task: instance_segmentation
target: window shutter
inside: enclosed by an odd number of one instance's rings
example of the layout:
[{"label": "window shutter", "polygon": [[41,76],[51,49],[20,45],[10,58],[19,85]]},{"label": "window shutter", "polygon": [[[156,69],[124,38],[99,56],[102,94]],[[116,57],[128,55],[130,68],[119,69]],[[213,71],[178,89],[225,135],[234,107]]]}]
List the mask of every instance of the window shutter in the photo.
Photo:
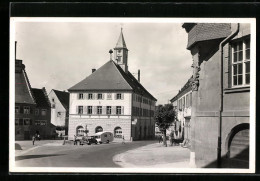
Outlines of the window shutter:
[{"label": "window shutter", "polygon": [[104,99],[105,98],[105,94],[103,93],[102,95],[102,99]]},{"label": "window shutter", "polygon": [[106,113],[106,106],[102,106],[102,114],[105,115]]},{"label": "window shutter", "polygon": [[76,106],[76,114],[78,114],[78,106]]},{"label": "window shutter", "polygon": [[121,106],[121,114],[124,115],[124,106]]},{"label": "window shutter", "polygon": [[111,110],[112,108],[111,113],[113,115],[117,114],[116,113],[116,106],[112,106]]},{"label": "window shutter", "polygon": [[118,95],[115,93],[114,96],[115,101],[117,98],[116,96]]},{"label": "window shutter", "polygon": [[92,108],[92,112],[95,116],[97,113],[97,106],[93,106]]},{"label": "window shutter", "polygon": [[93,100],[96,99],[96,94],[94,93],[92,93],[92,98]]},{"label": "window shutter", "polygon": [[88,108],[88,106],[84,106],[83,109],[83,113],[86,114],[87,114]]},{"label": "window shutter", "polygon": [[121,94],[121,98],[123,101],[124,97],[124,93]]},{"label": "window shutter", "polygon": [[229,45],[229,50],[228,65],[228,87],[231,88],[232,84],[232,47],[233,46]]}]

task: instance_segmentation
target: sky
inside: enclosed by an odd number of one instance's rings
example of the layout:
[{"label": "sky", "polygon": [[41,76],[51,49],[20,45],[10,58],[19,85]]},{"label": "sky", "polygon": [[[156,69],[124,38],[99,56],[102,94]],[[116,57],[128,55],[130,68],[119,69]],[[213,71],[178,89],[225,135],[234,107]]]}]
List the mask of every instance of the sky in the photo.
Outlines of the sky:
[{"label": "sky", "polygon": [[16,22],[15,27],[15,41],[17,41],[17,48],[16,59],[22,59],[32,88],[40,88],[45,87],[48,93],[53,89],[62,90],[66,90],[90,75],[93,67],[97,69],[110,60],[109,50],[114,48],[117,42],[122,27],[125,40],[128,51],[128,67],[130,72],[136,76],[139,68],[141,72],[141,83],[157,100],[157,104],[165,104],[176,95],[192,74],[192,57],[190,53],[186,48],[188,35],[183,28],[181,23],[177,23],[125,22],[123,19],[122,22]]}]

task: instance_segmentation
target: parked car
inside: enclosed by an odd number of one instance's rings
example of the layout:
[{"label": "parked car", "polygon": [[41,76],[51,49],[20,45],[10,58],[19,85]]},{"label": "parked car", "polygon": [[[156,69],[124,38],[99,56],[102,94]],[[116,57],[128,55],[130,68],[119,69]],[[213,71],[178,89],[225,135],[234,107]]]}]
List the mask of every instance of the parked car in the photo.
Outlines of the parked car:
[{"label": "parked car", "polygon": [[113,134],[110,132],[99,132],[93,135],[96,139],[98,142],[98,143],[102,144],[103,143],[108,143],[113,141]]},{"label": "parked car", "polygon": [[91,136],[87,138],[88,143],[86,144],[90,145],[94,143],[95,144],[99,143],[98,142],[94,136]]}]

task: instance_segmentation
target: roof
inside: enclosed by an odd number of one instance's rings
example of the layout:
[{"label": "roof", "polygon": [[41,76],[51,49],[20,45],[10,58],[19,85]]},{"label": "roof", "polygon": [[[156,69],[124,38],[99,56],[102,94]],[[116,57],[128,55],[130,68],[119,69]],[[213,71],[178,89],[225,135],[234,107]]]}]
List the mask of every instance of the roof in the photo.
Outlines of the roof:
[{"label": "roof", "polygon": [[156,100],[135,78],[128,70],[127,73],[118,65],[112,60],[110,60],[102,66],[89,76],[72,87],[67,90],[70,91],[122,91],[132,91],[139,94],[151,99]]},{"label": "roof", "polygon": [[190,82],[190,81],[192,77],[185,83],[185,85],[180,89],[182,90],[179,90],[178,94],[171,99],[170,101],[173,102],[177,100],[181,97],[188,92],[192,90],[192,88]]},{"label": "roof", "polygon": [[[15,103],[20,103],[35,104],[35,102],[31,92],[31,88],[28,77],[25,71],[25,66],[22,64],[23,65],[19,72],[16,71],[15,74]],[[22,62],[22,60],[17,60],[17,62]],[[16,69],[19,68],[21,67],[16,67]]]},{"label": "roof", "polygon": [[68,92],[56,90],[53,89],[54,92],[61,103],[66,110],[70,109],[69,108],[69,104],[70,94]]},{"label": "roof", "polygon": [[126,45],[123,34],[122,30],[121,28],[121,32],[118,40],[116,45],[115,49],[120,48],[127,48]]},{"label": "roof", "polygon": [[44,89],[41,89],[33,88],[31,89],[36,103],[36,107],[43,107],[50,108],[50,103],[48,97],[47,98],[46,93]]},{"label": "roof", "polygon": [[221,39],[226,37],[231,34],[231,24],[229,23],[196,23],[198,24],[190,23],[186,23],[182,25],[183,29],[184,27],[187,33],[188,31],[188,40],[187,49],[189,49],[198,42],[204,41],[211,40]]}]

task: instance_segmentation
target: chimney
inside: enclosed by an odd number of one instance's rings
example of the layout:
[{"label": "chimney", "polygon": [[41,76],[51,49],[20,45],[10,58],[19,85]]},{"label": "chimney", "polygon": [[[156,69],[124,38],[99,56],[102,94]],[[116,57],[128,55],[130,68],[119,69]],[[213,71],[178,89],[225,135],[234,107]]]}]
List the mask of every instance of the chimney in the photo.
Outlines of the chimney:
[{"label": "chimney", "polygon": [[94,73],[96,70],[97,69],[92,69],[92,73]]},{"label": "chimney", "polygon": [[140,69],[138,69],[138,82],[140,82]]}]

